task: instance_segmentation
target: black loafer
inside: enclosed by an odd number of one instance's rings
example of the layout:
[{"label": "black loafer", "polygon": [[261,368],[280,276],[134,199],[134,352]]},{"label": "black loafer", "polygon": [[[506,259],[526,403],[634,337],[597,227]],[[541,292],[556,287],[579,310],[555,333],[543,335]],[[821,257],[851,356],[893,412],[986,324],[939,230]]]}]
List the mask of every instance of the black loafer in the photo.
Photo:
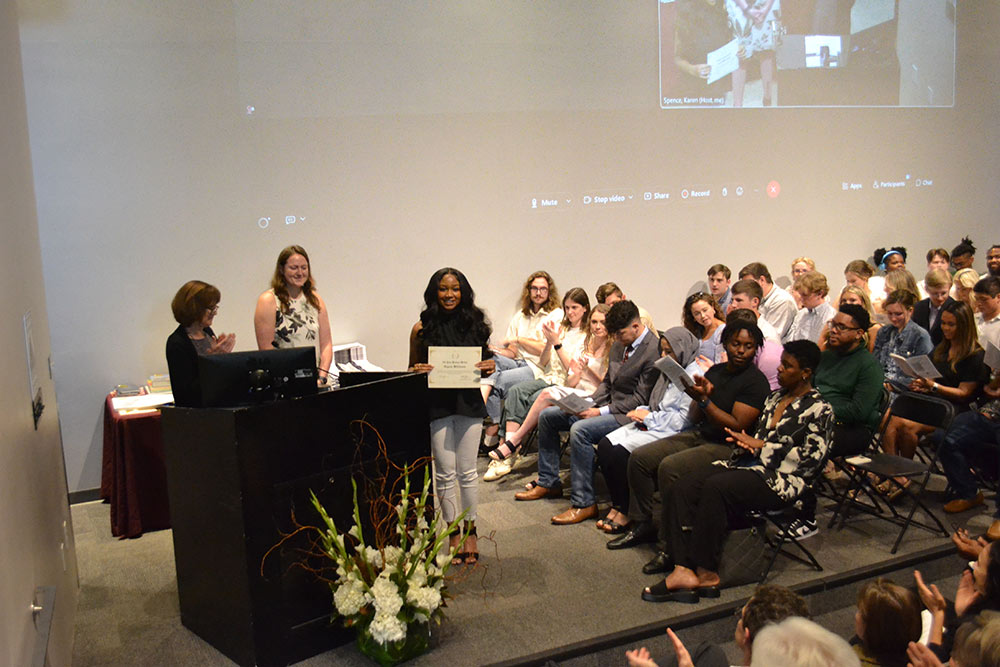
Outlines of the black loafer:
[{"label": "black loafer", "polygon": [[613,550],[629,548],[640,544],[652,542],[656,539],[656,530],[652,523],[648,522],[640,522],[634,524],[627,532],[611,540],[606,544],[607,548]]},{"label": "black loafer", "polygon": [[642,567],[642,573],[649,575],[671,571],[674,567],[674,563],[668,554],[660,550],[654,557]]}]

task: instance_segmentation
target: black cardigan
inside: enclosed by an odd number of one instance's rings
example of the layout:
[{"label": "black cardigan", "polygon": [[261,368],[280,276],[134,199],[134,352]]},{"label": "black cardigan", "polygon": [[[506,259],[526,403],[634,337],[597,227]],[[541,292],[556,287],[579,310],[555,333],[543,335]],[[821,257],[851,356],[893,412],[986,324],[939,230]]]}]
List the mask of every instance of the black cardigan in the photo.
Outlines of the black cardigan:
[{"label": "black cardigan", "polygon": [[[201,407],[202,403],[199,377],[198,372],[198,352],[190,339],[184,326],[179,326],[168,338],[166,344],[166,356],[172,391],[175,405],[182,407]],[[203,331],[208,336],[214,339],[214,333],[211,328],[206,327]]]}]

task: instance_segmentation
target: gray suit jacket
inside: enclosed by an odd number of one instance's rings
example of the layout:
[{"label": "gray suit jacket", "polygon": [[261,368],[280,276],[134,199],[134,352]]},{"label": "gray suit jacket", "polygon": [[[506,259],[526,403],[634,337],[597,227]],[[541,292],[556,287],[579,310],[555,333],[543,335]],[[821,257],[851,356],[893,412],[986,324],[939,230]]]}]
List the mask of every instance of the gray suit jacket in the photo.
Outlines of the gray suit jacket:
[{"label": "gray suit jacket", "polygon": [[657,332],[649,329],[638,347],[630,356],[628,360],[623,362],[624,346],[617,342],[611,346],[609,367],[602,383],[591,396],[596,407],[609,406],[612,414],[621,425],[630,421],[626,415],[630,411],[640,406],[648,404],[651,391],[660,372],[652,365],[659,357],[659,337]]}]

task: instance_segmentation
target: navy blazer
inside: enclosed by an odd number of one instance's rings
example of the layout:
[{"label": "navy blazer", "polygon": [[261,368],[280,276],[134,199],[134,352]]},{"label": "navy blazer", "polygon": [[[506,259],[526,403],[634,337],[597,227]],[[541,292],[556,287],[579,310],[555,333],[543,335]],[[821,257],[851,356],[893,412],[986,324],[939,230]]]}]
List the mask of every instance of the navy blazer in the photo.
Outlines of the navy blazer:
[{"label": "navy blazer", "polygon": [[624,346],[618,342],[613,343],[609,352],[609,365],[608,370],[602,382],[591,396],[595,407],[609,406],[611,413],[619,424],[625,424],[631,421],[627,416],[628,412],[643,405],[648,405],[649,398],[659,372],[653,365],[660,355],[659,336],[657,332],[647,328],[647,333],[637,348],[630,355],[628,361],[622,361],[624,354]]},{"label": "navy blazer", "polygon": [[[936,347],[941,341],[943,337],[941,330],[940,319],[940,312],[934,327],[929,327],[930,311],[930,299],[928,298],[918,302],[914,307],[913,313],[911,319],[917,324],[929,332],[932,344]],[[941,307],[943,308],[954,300],[949,296]]]}]

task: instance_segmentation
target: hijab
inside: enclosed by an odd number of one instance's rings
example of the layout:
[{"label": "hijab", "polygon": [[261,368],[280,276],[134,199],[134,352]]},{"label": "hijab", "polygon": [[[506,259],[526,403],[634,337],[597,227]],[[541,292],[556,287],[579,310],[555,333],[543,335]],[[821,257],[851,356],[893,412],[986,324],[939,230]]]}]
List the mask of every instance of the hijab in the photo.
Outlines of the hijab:
[{"label": "hijab", "polygon": [[684,369],[697,358],[701,341],[692,333],[684,327],[678,326],[669,329],[661,334],[661,338],[666,340],[673,351],[679,365]]}]

